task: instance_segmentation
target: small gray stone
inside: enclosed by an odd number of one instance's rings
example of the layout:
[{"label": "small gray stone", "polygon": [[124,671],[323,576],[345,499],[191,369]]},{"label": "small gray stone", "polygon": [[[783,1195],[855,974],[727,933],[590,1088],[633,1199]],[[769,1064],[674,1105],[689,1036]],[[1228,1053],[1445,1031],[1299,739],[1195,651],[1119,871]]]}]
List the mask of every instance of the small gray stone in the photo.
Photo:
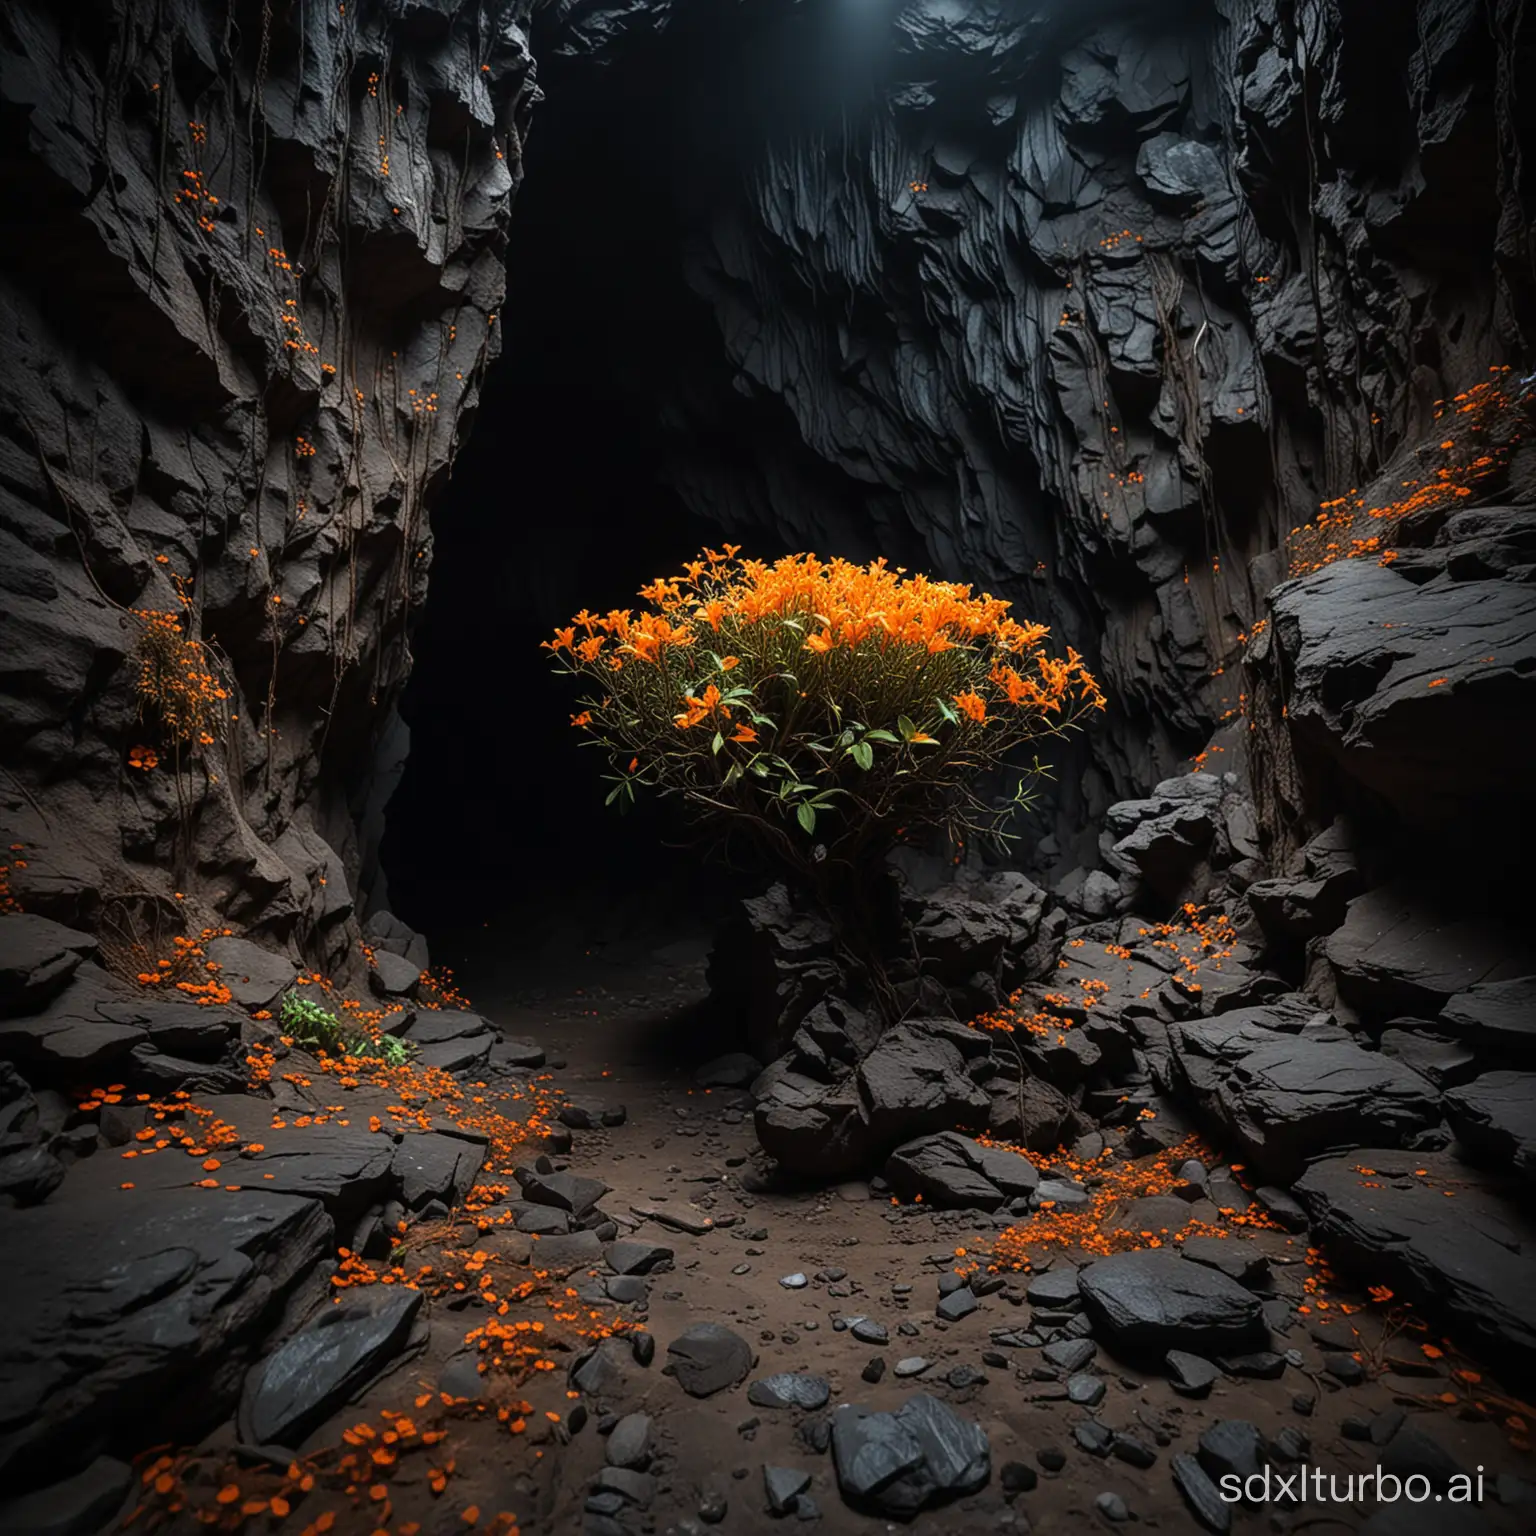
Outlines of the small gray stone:
[{"label": "small gray stone", "polygon": [[780,1515],[793,1511],[799,1497],[810,1487],[811,1474],[797,1469],[769,1466],[764,1466],[764,1487],[769,1509],[773,1514]]},{"label": "small gray stone", "polygon": [[644,1471],[651,1458],[652,1422],[648,1415],[636,1412],[623,1416],[611,1431],[605,1443],[605,1459],[610,1466]]},{"label": "small gray stone", "polygon": [[767,1408],[795,1408],[810,1411],[823,1407],[830,1398],[830,1383],[822,1377],[803,1373],[781,1373],[754,1381],[748,1388],[748,1400],[756,1406]]},{"label": "small gray stone", "polygon": [[937,1316],[947,1322],[957,1322],[970,1315],[977,1309],[978,1303],[975,1295],[967,1286],[941,1297],[936,1309]]}]

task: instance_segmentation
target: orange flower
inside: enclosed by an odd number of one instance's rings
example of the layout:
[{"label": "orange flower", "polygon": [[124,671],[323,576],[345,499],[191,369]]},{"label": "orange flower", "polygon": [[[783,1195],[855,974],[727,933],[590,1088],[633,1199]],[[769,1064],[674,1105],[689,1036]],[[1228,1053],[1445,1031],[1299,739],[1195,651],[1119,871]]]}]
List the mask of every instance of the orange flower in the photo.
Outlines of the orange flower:
[{"label": "orange flower", "polygon": [[589,710],[584,710],[578,714],[571,716],[570,722],[573,727],[581,728],[590,725],[592,718],[591,714]]},{"label": "orange flower", "polygon": [[985,723],[987,716],[986,704],[983,698],[972,690],[967,691],[954,695],[953,701],[963,714],[977,724]]},{"label": "orange flower", "polygon": [[158,764],[158,755],[150,746],[136,745],[130,749],[127,760],[130,767],[147,772],[155,768]]},{"label": "orange flower", "polygon": [[734,742],[741,743],[751,743],[757,741],[757,731],[752,727],[745,724],[740,724],[730,739]]}]

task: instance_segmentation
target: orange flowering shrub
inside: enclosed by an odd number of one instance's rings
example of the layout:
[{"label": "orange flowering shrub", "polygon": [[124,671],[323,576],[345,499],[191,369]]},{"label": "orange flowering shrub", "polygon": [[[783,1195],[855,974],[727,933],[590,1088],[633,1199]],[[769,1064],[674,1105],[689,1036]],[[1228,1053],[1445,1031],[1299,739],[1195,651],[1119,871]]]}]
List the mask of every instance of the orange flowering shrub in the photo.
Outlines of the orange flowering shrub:
[{"label": "orange flowering shrub", "polygon": [[644,611],[583,612],[545,644],[560,670],[581,677],[590,687],[571,723],[606,750],[615,768],[607,801],[625,805],[640,786],[683,798],[705,821],[748,829],[773,853],[803,872],[825,865],[860,866],[918,827],[943,827],[953,838],[1000,833],[1039,766],[1024,773],[1013,801],[998,810],[975,792],[976,777],[1042,737],[1061,735],[1106,701],[1075,650],[1058,659],[1046,651],[1047,628],[1011,619],[1006,600],[888,567],[794,554],[771,564],[744,558],[729,544],[643,589]]},{"label": "orange flowering shrub", "polygon": [[[224,732],[227,691],[218,680],[203,646],[183,633],[180,615],[146,609],[134,611],[142,626],[133,651],[137,669],[135,684],[142,708],[153,705],[169,735],[196,748],[211,745]],[[141,756],[129,758],[133,766],[148,770],[159,760],[150,748],[134,748]]]}]

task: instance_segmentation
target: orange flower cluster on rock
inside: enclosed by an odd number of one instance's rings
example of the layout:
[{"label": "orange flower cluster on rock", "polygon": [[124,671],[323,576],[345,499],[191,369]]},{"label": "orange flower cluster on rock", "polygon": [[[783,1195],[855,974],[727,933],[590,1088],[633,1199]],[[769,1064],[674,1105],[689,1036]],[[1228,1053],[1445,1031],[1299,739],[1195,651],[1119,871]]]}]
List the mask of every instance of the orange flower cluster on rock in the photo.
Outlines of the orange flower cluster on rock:
[{"label": "orange flower cluster on rock", "polygon": [[1276,1228],[1276,1223],[1255,1206],[1245,1210],[1221,1208],[1216,1222],[1191,1218],[1180,1227],[1146,1230],[1116,1223],[1117,1215],[1137,1199],[1172,1193],[1184,1183],[1179,1169],[1189,1160],[1215,1161],[1212,1152],[1193,1136],[1175,1146],[1144,1159],[1123,1159],[1108,1150],[1091,1160],[1077,1160],[1063,1152],[1049,1159],[1033,1158],[1043,1171],[1057,1177],[1084,1182],[1091,1195],[1085,1206],[1064,1210],[1047,1201],[1030,1220],[1007,1228],[995,1238],[988,1267],[993,1270],[1028,1270],[1041,1253],[1064,1248],[1100,1257],[1127,1250],[1174,1246],[1194,1236],[1229,1237],[1238,1229]]},{"label": "orange flower cluster on rock", "polygon": [[1417,451],[1424,473],[1401,479],[1395,490],[1401,491],[1373,506],[1358,488],[1322,504],[1313,522],[1291,531],[1288,548],[1291,576],[1309,574],[1339,559],[1375,556],[1385,565],[1396,559],[1396,550],[1387,546],[1392,526],[1416,514],[1436,512],[1471,503],[1480,487],[1504,470],[1521,435],[1522,413],[1509,387],[1509,367],[1491,368],[1492,378],[1446,401],[1438,402],[1437,420],[1449,417],[1454,422],[1447,437]]},{"label": "orange flower cluster on rock", "polygon": [[[212,669],[205,647],[184,635],[180,615],[145,608],[134,611],[142,626],[133,651],[138,668],[135,684],[142,708],[152,706],[169,735],[196,748],[212,745],[225,729],[225,704],[229,695]],[[130,761],[135,767],[152,768],[158,759],[152,750],[140,746],[137,761],[130,753]]]}]

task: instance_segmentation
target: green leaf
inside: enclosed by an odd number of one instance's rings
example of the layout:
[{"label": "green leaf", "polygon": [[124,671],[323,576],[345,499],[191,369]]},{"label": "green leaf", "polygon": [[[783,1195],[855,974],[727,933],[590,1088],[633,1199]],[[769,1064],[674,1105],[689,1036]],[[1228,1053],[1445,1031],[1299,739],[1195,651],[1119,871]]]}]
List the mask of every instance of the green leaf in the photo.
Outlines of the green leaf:
[{"label": "green leaf", "polygon": [[816,811],[810,803],[803,802],[798,806],[796,814],[799,825],[809,835],[814,832],[816,821]]},{"label": "green leaf", "polygon": [[956,709],[949,701],[942,699],[935,699],[936,706],[943,717],[950,723],[958,723],[959,715]]},{"label": "green leaf", "polygon": [[866,742],[874,742],[893,745],[899,744],[899,739],[893,732],[878,728],[867,732],[865,738]]},{"label": "green leaf", "polygon": [[755,776],[765,779],[771,777],[771,767],[760,757],[753,760],[749,765],[749,769]]},{"label": "green leaf", "polygon": [[857,766],[863,770],[868,770],[873,766],[874,758],[873,748],[869,745],[868,741],[861,741],[853,745],[851,749],[851,755]]},{"label": "green leaf", "polygon": [[623,791],[622,784],[614,787],[607,795],[604,802],[605,806],[611,805],[616,801]]},{"label": "green leaf", "polygon": [[745,771],[742,765],[734,762],[728,771],[723,781],[723,788],[730,788],[743,777]]},{"label": "green leaf", "polygon": [[909,743],[918,732],[917,727],[910,718],[903,714],[898,717],[897,726],[903,740]]},{"label": "green leaf", "polygon": [[711,745],[712,754],[717,755],[723,746],[724,740],[722,733],[718,731],[714,734]]}]

